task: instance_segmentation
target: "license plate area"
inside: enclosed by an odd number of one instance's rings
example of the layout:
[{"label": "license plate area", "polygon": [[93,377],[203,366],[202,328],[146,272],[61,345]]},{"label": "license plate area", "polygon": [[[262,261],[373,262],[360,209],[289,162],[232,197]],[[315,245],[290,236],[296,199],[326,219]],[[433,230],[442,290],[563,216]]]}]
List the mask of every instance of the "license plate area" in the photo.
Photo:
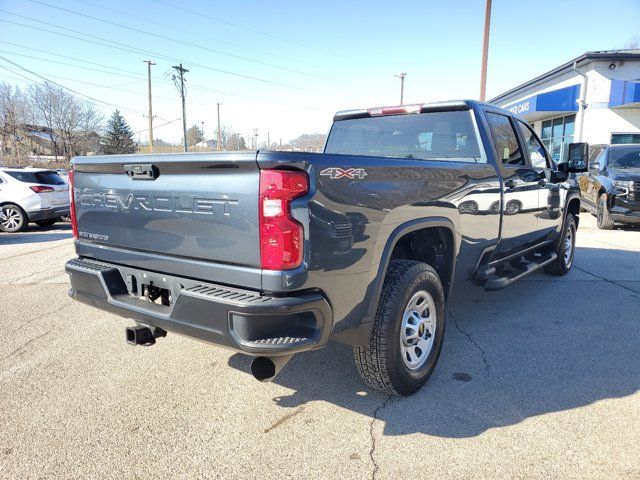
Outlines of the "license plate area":
[{"label": "license plate area", "polygon": [[125,281],[129,295],[140,301],[151,303],[161,306],[168,307],[172,307],[178,292],[183,286],[175,283],[172,278],[161,275],[150,273],[125,273]]}]

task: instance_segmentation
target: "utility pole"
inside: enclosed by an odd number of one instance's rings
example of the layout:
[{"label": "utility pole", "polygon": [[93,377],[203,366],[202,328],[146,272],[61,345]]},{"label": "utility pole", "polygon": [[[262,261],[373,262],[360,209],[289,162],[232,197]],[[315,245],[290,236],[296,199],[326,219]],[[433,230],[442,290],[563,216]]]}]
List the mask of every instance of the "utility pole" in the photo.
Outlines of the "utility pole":
[{"label": "utility pole", "polygon": [[253,130],[253,140],[254,148],[252,149],[257,150],[258,148],[258,130],[259,129],[255,128]]},{"label": "utility pole", "polygon": [[485,9],[485,15],[484,28],[483,43],[480,90],[480,101],[485,101],[486,93],[486,79],[487,73],[488,51],[489,44],[490,24],[491,14],[492,0],[486,0]]},{"label": "utility pole", "polygon": [[216,150],[220,151],[221,149],[221,140],[220,119],[220,107],[221,103],[217,103],[217,137]]},{"label": "utility pole", "polygon": [[[185,152],[188,152],[187,137],[186,117],[185,100],[184,75],[190,70],[184,69],[181,62],[178,66],[171,67],[178,72],[180,81],[179,86],[179,91],[181,96],[182,110],[183,132],[183,147]],[[174,83],[176,82],[176,78],[174,74]]]},{"label": "utility pole", "polygon": [[151,77],[151,66],[156,65],[152,60],[146,60],[142,63],[147,63],[148,69],[148,120],[149,128],[148,126],[149,134],[149,152],[152,153],[153,151],[153,125],[152,102]]},{"label": "utility pole", "polygon": [[270,147],[270,131],[268,131],[267,136],[267,149],[271,148]]},{"label": "utility pole", "polygon": [[393,76],[400,78],[401,87],[400,88],[400,103],[401,107],[403,105],[404,89],[404,80],[407,75],[407,73],[401,73]]}]

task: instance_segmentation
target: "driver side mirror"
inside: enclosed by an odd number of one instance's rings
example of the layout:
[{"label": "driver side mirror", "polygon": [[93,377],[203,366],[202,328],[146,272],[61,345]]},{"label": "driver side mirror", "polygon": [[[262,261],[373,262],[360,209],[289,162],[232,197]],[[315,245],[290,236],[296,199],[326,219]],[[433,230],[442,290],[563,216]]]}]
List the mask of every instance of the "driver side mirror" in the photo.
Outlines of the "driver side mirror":
[{"label": "driver side mirror", "polygon": [[[589,149],[588,143],[583,142],[579,143],[573,143],[569,144],[568,156],[568,160],[565,164],[559,164],[557,169],[566,171],[569,173],[580,173],[587,172],[589,167],[588,163]],[[561,169],[561,165],[565,167]]]}]

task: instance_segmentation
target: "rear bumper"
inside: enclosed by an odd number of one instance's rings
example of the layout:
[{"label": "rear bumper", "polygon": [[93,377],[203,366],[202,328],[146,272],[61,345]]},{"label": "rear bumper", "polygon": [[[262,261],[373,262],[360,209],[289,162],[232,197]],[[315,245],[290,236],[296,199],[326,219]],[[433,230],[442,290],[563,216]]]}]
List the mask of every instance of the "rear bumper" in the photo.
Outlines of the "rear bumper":
[{"label": "rear bumper", "polygon": [[[254,355],[282,355],[318,348],[327,342],[331,332],[332,318],[331,307],[322,295],[314,293],[283,297],[266,296],[254,291],[234,288],[120,266],[99,261],[83,259],[72,259],[65,266],[71,282],[70,296],[81,302],[134,320],[140,323]],[[144,282],[170,291],[172,299],[170,306],[160,305],[140,298],[137,293]]]},{"label": "rear bumper", "polygon": [[70,207],[68,206],[42,209],[27,212],[28,217],[30,221],[36,221],[47,220],[57,218],[64,216],[68,216],[70,213]]}]

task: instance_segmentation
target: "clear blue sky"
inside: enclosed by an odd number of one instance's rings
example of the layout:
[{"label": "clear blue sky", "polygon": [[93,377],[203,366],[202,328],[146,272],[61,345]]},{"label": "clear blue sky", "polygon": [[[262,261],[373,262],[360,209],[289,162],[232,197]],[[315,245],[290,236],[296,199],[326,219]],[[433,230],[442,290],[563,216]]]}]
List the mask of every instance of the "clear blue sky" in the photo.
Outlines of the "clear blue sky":
[{"label": "clear blue sky", "polygon": [[[221,101],[223,122],[246,136],[255,126],[264,142],[268,130],[272,141],[287,140],[302,133],[326,131],[335,110],[399,103],[399,81],[392,75],[407,71],[405,98],[406,103],[457,98],[476,98],[478,93],[484,0],[414,1],[328,1],[318,2],[284,1],[272,2],[181,0],[0,0],[0,55],[62,85],[120,108],[135,131],[146,128],[146,66],[141,61],[152,58],[158,65],[153,66],[156,137],[175,142],[181,139],[181,123],[159,126],[180,117],[179,96],[165,75],[180,60],[188,70],[187,124],[203,124],[208,137],[214,136],[216,103]],[[632,39],[640,40],[640,0],[523,1],[493,0],[488,85],[489,98],[588,51],[621,48]],[[0,80],[23,85],[27,84],[16,73],[38,80],[35,76],[0,58],[0,66],[12,68],[14,74],[0,67]],[[92,43],[50,32],[90,39]],[[103,105],[106,115],[113,108]],[[73,12],[105,20],[82,17]]]}]

